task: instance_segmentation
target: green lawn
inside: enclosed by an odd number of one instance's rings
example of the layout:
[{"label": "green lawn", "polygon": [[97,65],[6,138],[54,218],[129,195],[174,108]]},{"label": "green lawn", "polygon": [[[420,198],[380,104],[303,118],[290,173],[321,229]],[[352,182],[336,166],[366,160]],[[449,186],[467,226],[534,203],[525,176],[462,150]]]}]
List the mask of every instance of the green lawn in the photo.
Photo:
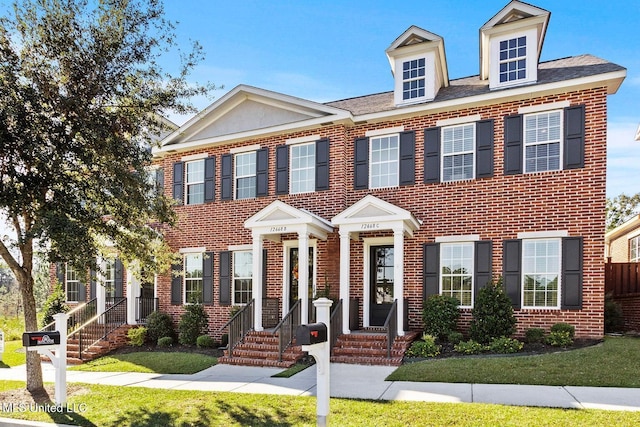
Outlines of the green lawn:
[{"label": "green lawn", "polygon": [[0,330],[4,332],[5,338],[4,336],[5,341],[22,340],[22,334],[24,331],[24,319],[22,315],[21,315],[17,317],[11,316],[0,316]]},{"label": "green lawn", "polygon": [[136,372],[170,374],[192,374],[203,370],[216,364],[218,358],[196,353],[170,352],[137,352],[133,353],[121,354],[110,356],[105,356],[70,369],[76,370],[100,372]]},{"label": "green lawn", "polygon": [[0,361],[0,368],[7,368],[24,364],[26,363],[26,354],[21,340],[14,340],[5,342],[5,350],[2,356],[2,361]]},{"label": "green lawn", "polygon": [[603,344],[583,349],[533,356],[483,357],[440,359],[429,360],[401,366],[389,376],[386,380],[403,381],[465,383],[488,383],[511,384],[591,386],[640,387],[640,364],[637,359],[640,352],[640,339],[628,337],[607,337]]},{"label": "green lawn", "polygon": [[[1,416],[87,426],[154,426],[158,425],[197,426],[223,425],[228,426],[316,426],[316,399],[311,397],[230,393],[202,392],[74,384],[74,389],[68,400],[68,407],[78,412],[60,414],[41,412],[3,412]],[[640,425],[640,413],[619,411],[575,410],[517,407],[482,404],[443,404],[419,402],[397,402],[331,399],[329,421],[330,425],[343,426],[447,426],[547,426],[570,425],[591,426]],[[0,390],[24,387],[24,383],[13,381],[0,383]]]}]

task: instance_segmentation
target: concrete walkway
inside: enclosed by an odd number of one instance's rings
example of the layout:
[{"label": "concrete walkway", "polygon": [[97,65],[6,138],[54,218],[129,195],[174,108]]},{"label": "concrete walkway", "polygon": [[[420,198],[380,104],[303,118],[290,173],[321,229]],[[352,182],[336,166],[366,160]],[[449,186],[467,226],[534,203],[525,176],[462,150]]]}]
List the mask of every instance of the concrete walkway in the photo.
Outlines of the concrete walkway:
[{"label": "concrete walkway", "polygon": [[[454,384],[398,381],[385,381],[386,377],[397,368],[392,367],[331,364],[331,397],[368,399],[460,403],[485,403],[524,406],[534,406],[568,408],[640,411],[640,389],[603,387],[547,386],[458,383]],[[280,368],[245,367],[219,364],[193,375],[133,373],[112,373],[67,371],[67,383],[81,383],[201,391],[212,391],[303,396],[316,396],[316,366],[311,367],[289,378],[271,378],[275,373],[282,372]],[[8,369],[0,369],[0,380],[26,380],[25,365]],[[54,379],[54,369],[51,364],[43,363],[43,379],[51,383]]]}]

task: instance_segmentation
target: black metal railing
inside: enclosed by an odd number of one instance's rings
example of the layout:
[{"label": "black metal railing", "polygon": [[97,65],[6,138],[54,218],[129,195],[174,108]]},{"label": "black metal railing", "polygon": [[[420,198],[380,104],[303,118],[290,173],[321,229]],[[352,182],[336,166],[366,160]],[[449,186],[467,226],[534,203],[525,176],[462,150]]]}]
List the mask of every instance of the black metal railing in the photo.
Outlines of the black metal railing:
[{"label": "black metal railing", "polygon": [[158,310],[158,298],[150,298],[136,297],[135,314],[135,318],[136,322],[141,323],[146,323],[147,317],[152,313]]},{"label": "black metal railing", "polygon": [[387,336],[387,358],[391,358],[391,350],[396,337],[397,337],[397,299],[395,299],[392,305],[388,315],[385,321],[384,326]]},{"label": "black metal railing", "polygon": [[279,353],[278,360],[282,362],[282,355],[286,349],[293,341],[296,328],[301,324],[301,300],[297,300],[289,311],[276,326],[274,330],[274,334],[277,334],[279,343],[278,348]]},{"label": "black metal railing", "polygon": [[68,334],[68,339],[77,339],[79,348],[78,352],[80,360],[84,360],[83,353],[92,345],[99,341],[107,338],[110,333],[127,323],[127,309],[126,298],[120,297],[115,300],[113,304],[102,313],[91,318]]},{"label": "black metal railing", "polygon": [[330,316],[330,352],[332,353],[338,338],[342,334],[343,326],[342,299],[340,299],[335,306],[334,306]]},{"label": "black metal railing", "polygon": [[[87,302],[79,305],[70,311],[66,313],[67,321],[67,335],[68,335],[83,325],[97,314],[97,300],[95,298]],[[51,331],[55,330],[55,321],[48,324],[41,329],[41,331]]]},{"label": "black metal railing", "polygon": [[242,342],[249,331],[254,329],[254,310],[255,300],[252,300],[236,313],[220,330],[228,329],[228,357],[232,357],[234,348],[241,342]]}]

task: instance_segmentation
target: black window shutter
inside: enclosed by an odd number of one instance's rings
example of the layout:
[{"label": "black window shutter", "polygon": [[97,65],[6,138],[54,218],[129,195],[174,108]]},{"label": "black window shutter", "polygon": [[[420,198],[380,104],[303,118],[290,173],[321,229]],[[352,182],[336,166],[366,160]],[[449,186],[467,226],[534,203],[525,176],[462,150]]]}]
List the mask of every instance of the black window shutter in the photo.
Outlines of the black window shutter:
[{"label": "black window shutter", "polygon": [[585,137],[585,105],[569,107],[564,109],[564,124],[565,128],[564,151],[564,169],[584,168]]},{"label": "black window shutter", "polygon": [[256,151],[256,197],[263,197],[268,195],[268,148],[263,148]]},{"label": "black window shutter", "polygon": [[510,299],[514,308],[521,308],[521,261],[522,243],[520,239],[504,240],[503,243],[503,282],[507,295]]},{"label": "black window shutter", "polygon": [[506,116],[504,120],[504,174],[507,175],[523,173],[523,119],[522,115],[516,115],[512,116]]},{"label": "black window shutter", "polygon": [[424,143],[425,147],[424,156],[424,183],[435,183],[440,182],[440,149],[441,131],[440,127],[435,127],[433,128],[425,129],[424,134]]},{"label": "black window shutter", "polygon": [[415,184],[415,131],[400,132],[399,157],[399,185],[402,186]]},{"label": "black window shutter", "polygon": [[439,276],[439,251],[440,247],[439,243],[425,243],[423,246],[423,301],[432,295],[438,295],[440,291]]},{"label": "black window shutter", "polygon": [[490,239],[485,241],[476,241],[474,245],[474,254],[475,258],[474,269],[474,285],[475,283],[474,293],[477,297],[477,292],[491,282],[492,278],[492,242]]},{"label": "black window shutter", "polygon": [[276,194],[289,194],[289,147],[286,145],[282,145],[277,147],[276,148]]},{"label": "black window shutter", "polygon": [[219,253],[219,302],[221,306],[226,306],[231,305],[231,251],[223,251]]},{"label": "black window shutter", "polygon": [[562,288],[561,292],[562,296],[561,309],[582,309],[583,269],[583,241],[582,237],[566,237],[562,239]]},{"label": "black window shutter", "polygon": [[354,153],[354,189],[367,189],[369,185],[369,138],[358,138],[355,140]]},{"label": "black window shutter", "polygon": [[155,184],[156,188],[155,188],[157,193],[162,194],[164,189],[164,169],[161,167],[159,167],[155,169]]},{"label": "black window shutter", "polygon": [[208,305],[213,305],[213,266],[214,252],[205,252],[203,258],[203,293],[202,298],[203,304]]},{"label": "black window shutter", "polygon": [[183,274],[182,261],[177,264],[173,264],[171,270],[171,305],[181,305],[183,292],[182,293],[183,279]]},{"label": "black window shutter", "polygon": [[221,200],[231,200],[233,197],[233,154],[225,154],[221,156]]},{"label": "black window shutter", "polygon": [[262,267],[263,265],[262,274],[262,285],[263,289],[262,293],[263,299],[268,297],[267,296],[267,280],[268,276],[267,261],[267,249],[263,249],[263,262]]},{"label": "black window shutter", "polygon": [[213,202],[215,199],[215,158],[216,157],[212,156],[205,159],[204,184],[205,185],[204,200],[206,202]]},{"label": "black window shutter", "polygon": [[329,190],[329,139],[327,138],[316,141],[315,146],[315,187],[316,191]]},{"label": "black window shutter", "polygon": [[81,302],[86,301],[86,284],[83,280],[78,283],[78,302]]},{"label": "black window shutter", "polygon": [[183,183],[184,177],[184,162],[177,162],[173,164],[173,198],[181,204],[185,203],[184,202],[184,187]]},{"label": "black window shutter", "polygon": [[124,272],[123,265],[122,261],[117,257],[114,262],[115,278],[114,276],[115,291],[114,296],[118,298],[123,297],[123,278]]},{"label": "black window shutter", "polygon": [[89,300],[95,299],[97,295],[97,274],[95,269],[91,268],[90,271],[90,289]]},{"label": "black window shutter", "polygon": [[66,289],[66,268],[65,263],[56,263],[56,277],[58,282],[62,285],[63,289],[67,290]]},{"label": "black window shutter", "polygon": [[494,167],[494,120],[485,120],[476,122],[476,178],[485,178],[493,176]]}]

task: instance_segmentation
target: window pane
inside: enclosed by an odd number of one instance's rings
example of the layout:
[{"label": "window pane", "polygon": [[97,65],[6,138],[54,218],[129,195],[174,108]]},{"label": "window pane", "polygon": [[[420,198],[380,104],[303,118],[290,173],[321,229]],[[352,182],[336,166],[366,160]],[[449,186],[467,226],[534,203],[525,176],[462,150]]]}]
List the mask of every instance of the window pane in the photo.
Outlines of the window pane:
[{"label": "window pane", "polygon": [[374,138],[371,139],[370,168],[370,187],[374,188],[391,187],[398,186],[399,148],[399,137],[397,135]]},{"label": "window pane", "polygon": [[523,290],[523,305],[530,307],[557,307],[558,303],[558,288],[560,273],[560,239],[540,239],[523,241],[523,278],[522,282]]},{"label": "window pane", "polygon": [[315,143],[309,144],[302,144],[291,146],[290,186],[290,194],[313,192],[315,189]]},{"label": "window pane", "polygon": [[472,306],[473,276],[473,243],[466,242],[464,243],[443,243],[441,246],[440,261],[441,265],[440,278],[441,294],[451,296],[459,300],[461,306]]},{"label": "window pane", "polygon": [[475,136],[475,124],[466,124],[468,125],[453,126],[444,128],[442,136],[443,142],[442,153],[443,181],[452,181],[466,179],[472,179],[474,176],[474,158]]}]

